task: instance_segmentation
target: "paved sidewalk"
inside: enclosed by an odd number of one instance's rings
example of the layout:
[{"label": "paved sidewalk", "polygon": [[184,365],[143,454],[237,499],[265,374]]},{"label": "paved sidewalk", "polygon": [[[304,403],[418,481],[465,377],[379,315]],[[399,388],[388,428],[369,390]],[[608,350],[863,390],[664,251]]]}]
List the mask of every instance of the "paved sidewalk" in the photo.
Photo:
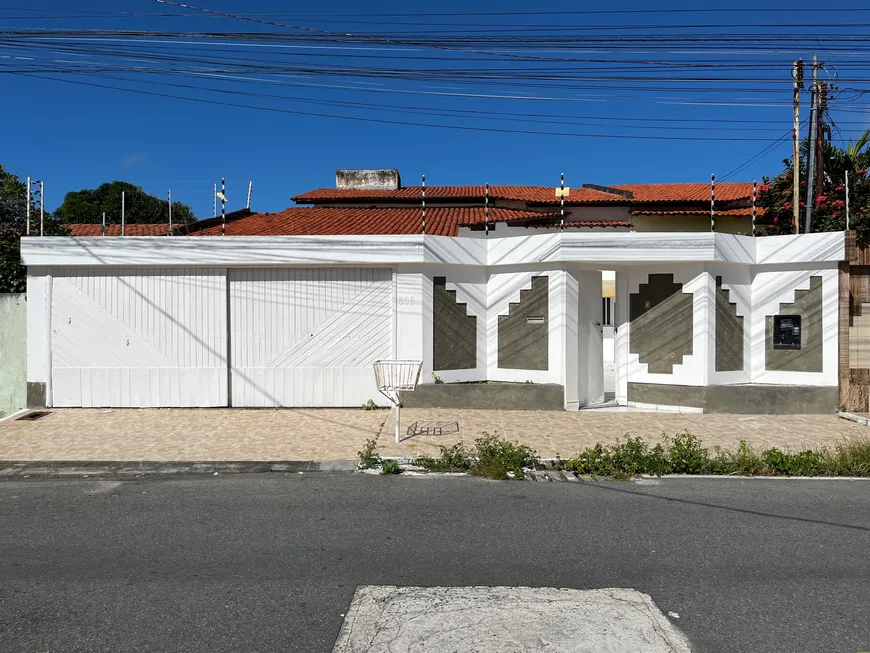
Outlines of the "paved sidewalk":
[{"label": "paved sidewalk", "polygon": [[870,437],[870,428],[832,415],[812,416],[760,416],[581,411],[570,412],[407,409],[402,411],[403,434],[416,423],[418,429],[430,429],[428,435],[404,436],[400,445],[393,444],[394,424],[390,410],[334,409],[299,410],[295,409],[59,409],[39,421],[7,421],[0,423],[0,461],[323,461],[355,459],[365,440],[377,437],[382,455],[413,456],[437,454],[439,445],[450,445],[461,439],[469,443],[486,431],[533,446],[542,457],[569,456],[595,442],[610,443],[631,434],[656,443],[662,436],[687,431],[700,438],[707,446],[735,447],[742,438],[757,448],[776,447],[796,449],[830,445],[843,439]]}]

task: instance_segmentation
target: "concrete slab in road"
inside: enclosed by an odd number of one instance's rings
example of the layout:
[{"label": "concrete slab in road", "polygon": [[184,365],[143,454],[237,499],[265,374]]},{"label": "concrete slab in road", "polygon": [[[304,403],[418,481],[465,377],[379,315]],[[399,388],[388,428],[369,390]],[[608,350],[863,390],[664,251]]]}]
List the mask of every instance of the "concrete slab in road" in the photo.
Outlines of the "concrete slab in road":
[{"label": "concrete slab in road", "polygon": [[364,586],[357,589],[332,653],[386,653],[396,651],[407,653],[453,653],[457,651],[473,651],[477,653],[516,653],[543,650],[552,653],[601,653],[631,651],[651,653],[688,653],[690,649],[686,639],[659,610],[649,596],[632,589],[602,589],[588,590],[520,587],[421,587]]}]

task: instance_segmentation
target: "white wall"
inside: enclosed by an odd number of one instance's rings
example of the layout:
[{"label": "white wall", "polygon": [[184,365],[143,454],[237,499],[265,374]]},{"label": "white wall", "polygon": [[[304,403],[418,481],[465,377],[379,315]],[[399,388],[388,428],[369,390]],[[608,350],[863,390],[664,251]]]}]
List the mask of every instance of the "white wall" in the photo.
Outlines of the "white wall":
[{"label": "white wall", "polygon": [[[682,292],[693,296],[693,340],[692,353],[683,357],[682,361],[674,365],[672,374],[649,373],[647,364],[640,362],[639,355],[626,352],[627,369],[626,373],[629,381],[636,383],[659,383],[679,385],[706,385],[712,323],[709,317],[709,308],[712,300],[710,291],[709,278],[702,264],[684,263],[680,264],[634,267],[627,269],[627,295],[638,293],[640,284],[646,283],[650,274],[674,274],[674,282],[683,284]],[[628,320],[628,298],[626,295],[623,310],[618,311],[620,315],[620,336],[630,339],[631,326]],[[619,297],[621,289],[617,289],[618,300],[623,300]]]},{"label": "white wall", "polygon": [[[768,272],[756,272],[752,282],[752,296],[753,302],[750,334],[752,355],[751,378],[752,383],[800,385],[838,386],[838,269],[809,269],[799,270]],[[765,342],[766,316],[779,313],[779,304],[794,302],[795,290],[808,290],[812,276],[821,276],[823,297],[823,371],[819,373],[765,370]]]},{"label": "white wall", "polygon": [[[601,272],[578,270],[573,272],[578,281],[578,295],[577,308],[573,313],[578,319],[578,368],[577,372],[579,380],[578,399],[578,406],[600,403],[604,400],[603,337],[601,321]],[[571,352],[568,352],[568,361],[572,360]]]},{"label": "white wall", "polygon": [[[709,287],[708,291],[712,296],[712,304],[709,312],[711,324],[709,331],[710,337],[707,366],[707,385],[722,385],[747,383],[751,382],[752,352],[751,330],[752,310],[752,270],[750,266],[732,266],[712,265],[707,267],[709,277],[707,281]],[[715,289],[716,276],[722,276],[723,288],[729,291],[730,302],[736,303],[737,315],[743,317],[743,370],[717,372],[715,364],[716,303]]]},{"label": "white wall", "polygon": [[[510,238],[483,239],[419,236],[231,238],[22,239],[22,257],[28,265],[28,381],[46,383],[51,398],[51,311],[53,282],[49,265],[93,266],[118,276],[118,265],[135,266],[144,273],[173,266],[190,270],[198,266],[275,267],[333,267],[337,264],[394,268],[393,357],[424,361],[421,381],[432,382],[433,277],[446,276],[448,285],[478,318],[478,365],[474,370],[438,372],[444,380],[495,380],[566,384],[572,402],[583,403],[584,394],[598,395],[596,381],[582,376],[582,360],[590,363],[597,353],[583,347],[592,341],[582,320],[582,307],[593,296],[592,275],[599,279],[590,316],[600,322],[600,268],[616,271],[617,300],[614,342],[617,395],[625,403],[628,381],[694,385],[746,382],[747,373],[715,373],[715,275],[721,274],[747,324],[746,368],[751,382],[837,385],[837,261],[844,257],[844,235],[834,233],[752,239],[724,234],[548,233]],[[635,355],[628,355],[628,299],[650,272],[671,272],[693,296],[693,350],[669,375],[651,374]],[[775,313],[779,303],[792,301],[795,287],[805,287],[810,276],[823,275],[824,303],[824,371],[818,374],[764,371],[764,315]],[[548,371],[498,369],[498,318],[536,274],[549,276],[550,334]],[[146,298],[159,290],[140,288]]]},{"label": "white wall", "polygon": [[[50,383],[50,299],[51,277],[47,268],[29,268],[27,279],[27,381],[37,383]],[[47,389],[47,400],[51,397]]]},{"label": "white wall", "polygon": [[[676,264],[668,266],[646,266],[626,269],[618,276],[617,297],[619,305],[616,341],[617,375],[617,395],[621,402],[626,401],[627,382],[678,385],[720,385],[750,383],[796,385],[836,386],[838,382],[838,273],[836,268],[807,267],[796,270],[781,269],[773,271],[757,266],[736,266],[689,264]],[[693,292],[693,352],[673,367],[673,374],[651,374],[636,354],[629,354],[630,325],[628,321],[628,293],[635,293],[650,273],[673,273],[676,281],[684,284],[682,292]],[[779,313],[779,303],[792,303],[797,289],[808,289],[812,276],[822,276],[823,285],[823,371],[818,373],[765,370],[766,316]],[[715,368],[716,291],[715,280],[717,275],[723,277],[723,287],[730,291],[730,300],[736,303],[738,314],[744,317],[744,369],[740,371],[717,372]]]}]

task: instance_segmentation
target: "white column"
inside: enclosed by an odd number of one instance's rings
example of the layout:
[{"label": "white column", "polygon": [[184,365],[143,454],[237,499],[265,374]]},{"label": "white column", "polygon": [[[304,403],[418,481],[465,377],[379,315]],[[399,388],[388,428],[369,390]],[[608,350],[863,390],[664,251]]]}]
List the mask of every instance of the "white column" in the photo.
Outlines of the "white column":
[{"label": "white column", "polygon": [[623,269],[615,271],[616,279],[616,308],[614,318],[614,352],[615,374],[615,389],[616,397],[618,405],[627,405],[629,342],[630,325],[629,320],[629,276],[628,271]]},{"label": "white column", "polygon": [[433,327],[433,297],[432,278],[427,274],[399,265],[396,270],[396,306],[395,310],[396,328],[396,343],[394,356],[398,359],[423,360],[420,382],[427,383],[432,381]]},{"label": "white column", "polygon": [[51,319],[50,302],[51,277],[48,275],[49,269],[30,268],[27,274],[27,330],[26,345],[27,367],[26,379],[28,383],[45,383],[46,405],[51,405],[50,386],[50,367],[51,363],[50,344]]},{"label": "white column", "polygon": [[577,307],[578,323],[578,345],[579,401],[580,406],[601,403],[604,398],[603,365],[603,345],[601,320],[602,316],[601,309],[602,283],[601,272],[594,271],[581,271],[577,273],[578,287]]}]

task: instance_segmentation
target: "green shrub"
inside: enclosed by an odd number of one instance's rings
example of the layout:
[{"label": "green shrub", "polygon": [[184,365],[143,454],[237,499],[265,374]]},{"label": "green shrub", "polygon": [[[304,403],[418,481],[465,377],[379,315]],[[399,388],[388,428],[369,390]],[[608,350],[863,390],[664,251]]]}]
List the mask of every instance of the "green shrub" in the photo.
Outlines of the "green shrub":
[{"label": "green shrub", "polygon": [[598,476],[607,476],[619,479],[626,479],[641,473],[660,475],[667,473],[670,469],[666,451],[660,443],[651,448],[639,438],[628,438],[623,442],[618,441],[613,445],[606,446],[599,444],[589,447],[565,463],[565,469],[582,474]]},{"label": "green shrub", "polygon": [[470,451],[462,441],[449,448],[442,446],[438,457],[420,457],[411,463],[433,471],[444,472],[463,472],[468,471],[475,475],[493,479],[504,480],[511,478],[524,479],[523,468],[535,467],[541,462],[535,451],[528,446],[515,444],[485,433],[482,437],[476,440],[474,449]]},{"label": "green shrub", "polygon": [[443,472],[463,472],[469,470],[472,462],[471,455],[464,443],[461,441],[448,448],[449,447],[440,446],[440,454],[437,458],[429,457],[422,457],[412,461],[412,464],[434,471]]},{"label": "green shrub", "polygon": [[392,475],[399,474],[403,471],[397,460],[388,459],[382,462],[381,471],[381,475]]},{"label": "green shrub", "polygon": [[808,450],[795,453],[785,452],[775,448],[771,448],[762,452],[761,457],[767,469],[773,474],[782,475],[814,476],[822,473],[824,460],[827,456],[826,450],[812,451]]},{"label": "green shrub", "polygon": [[745,440],[741,440],[737,450],[733,452],[717,448],[712,473],[728,475],[756,475],[765,473],[765,465],[758,455]]},{"label": "green shrub", "polygon": [[710,461],[709,450],[703,447],[698,439],[687,432],[676,435],[670,442],[667,453],[670,468],[668,473],[685,474],[702,474],[711,472],[713,466]]},{"label": "green shrub", "polygon": [[367,411],[372,410],[378,410],[379,406],[371,399],[369,399],[366,403],[362,405],[362,409]]},{"label": "green shrub", "polygon": [[516,444],[500,438],[496,435],[490,435],[486,433],[475,441],[475,463],[471,471],[476,475],[498,480],[505,480],[511,477],[510,471],[515,479],[524,479],[523,469],[537,466],[540,461],[535,451],[528,446]]},{"label": "green shrub", "polygon": [[358,452],[359,462],[360,468],[365,469],[370,469],[375,467],[381,463],[381,458],[377,452],[377,441],[373,439],[370,439],[366,441],[362,450]]}]

